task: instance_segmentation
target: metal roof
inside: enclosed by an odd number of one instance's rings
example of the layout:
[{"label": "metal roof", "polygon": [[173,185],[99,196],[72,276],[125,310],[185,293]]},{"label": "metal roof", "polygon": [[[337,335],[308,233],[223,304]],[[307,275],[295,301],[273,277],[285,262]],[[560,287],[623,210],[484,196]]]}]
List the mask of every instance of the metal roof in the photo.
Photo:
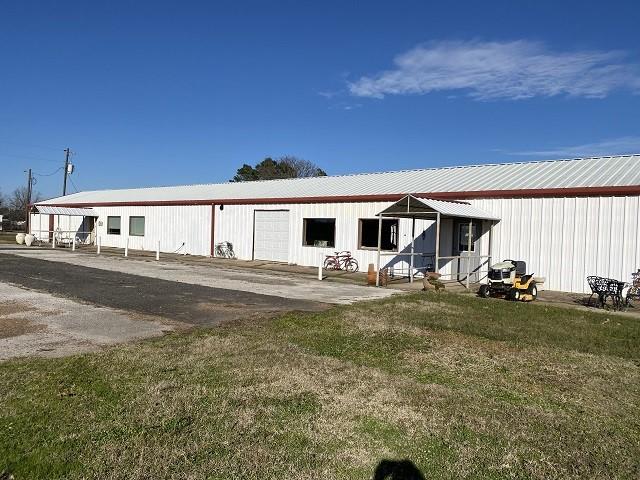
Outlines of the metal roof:
[{"label": "metal roof", "polygon": [[451,201],[417,198],[411,195],[407,195],[379,213],[384,216],[407,217],[427,217],[432,218],[438,212],[444,217],[467,218],[473,219],[500,220],[500,218],[493,215],[473,206],[467,202]]},{"label": "metal roof", "polygon": [[228,200],[327,197],[335,197],[416,193],[440,193],[508,191],[602,187],[619,187],[640,186],[640,154],[630,155],[561,160],[463,166],[309,178],[263,181],[112,190],[88,191],[48,200],[42,204],[91,204],[105,202],[137,202],[206,200],[219,201]]},{"label": "metal roof", "polygon": [[62,215],[69,216],[76,216],[97,217],[99,216],[93,209],[89,208],[76,208],[62,207],[42,205],[36,205],[36,208],[39,213],[44,214]]}]

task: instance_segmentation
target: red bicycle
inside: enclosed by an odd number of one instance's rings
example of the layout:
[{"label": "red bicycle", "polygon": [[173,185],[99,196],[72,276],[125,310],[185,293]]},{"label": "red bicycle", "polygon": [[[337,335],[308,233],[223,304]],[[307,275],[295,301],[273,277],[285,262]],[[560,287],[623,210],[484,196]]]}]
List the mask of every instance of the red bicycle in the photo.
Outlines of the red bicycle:
[{"label": "red bicycle", "polygon": [[337,252],[333,255],[328,255],[324,263],[324,269],[329,270],[344,270],[350,273],[358,272],[359,267],[357,261],[352,256],[350,251],[344,251],[340,252]]}]

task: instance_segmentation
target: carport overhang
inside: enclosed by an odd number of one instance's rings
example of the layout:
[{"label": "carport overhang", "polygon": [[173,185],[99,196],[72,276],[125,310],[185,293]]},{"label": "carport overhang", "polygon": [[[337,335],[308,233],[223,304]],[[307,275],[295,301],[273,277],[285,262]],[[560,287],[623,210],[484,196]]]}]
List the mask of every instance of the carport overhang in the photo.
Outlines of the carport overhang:
[{"label": "carport overhang", "polygon": [[[471,257],[473,241],[473,222],[490,221],[489,240],[489,252],[491,252],[491,235],[494,223],[500,222],[500,218],[476,207],[467,202],[459,201],[449,201],[427,198],[421,198],[408,194],[377,214],[378,220],[378,238],[377,255],[376,286],[380,286],[380,264],[382,253],[382,221],[384,217],[405,218],[412,218],[411,246],[410,257],[410,283],[414,278],[414,256],[423,254],[416,254],[414,250],[415,244],[415,219],[430,219],[436,221],[435,260],[434,264],[435,272],[439,272],[439,260],[446,257],[440,257],[440,227],[442,219],[459,219],[467,220],[469,226],[468,257]],[[469,285],[469,276],[467,273],[466,282],[467,289]],[[399,255],[395,251],[392,255]]]},{"label": "carport overhang", "polygon": [[[69,224],[70,222],[70,217],[83,217],[83,226],[86,217],[92,217],[97,218],[99,216],[93,208],[83,207],[71,207],[42,204],[34,204],[32,207],[32,211],[40,215],[38,218],[40,219],[38,233],[42,235],[42,215],[49,215],[49,224],[47,236],[51,242],[53,238],[53,216],[58,216],[58,221],[62,215],[63,216],[69,217]],[[28,215],[27,218],[28,222],[27,226],[28,232],[32,232],[31,228],[30,215]]]},{"label": "carport overhang", "polygon": [[34,209],[40,214],[60,215],[69,216],[96,217],[100,216],[91,208],[63,207],[59,206],[39,205],[35,204]]}]

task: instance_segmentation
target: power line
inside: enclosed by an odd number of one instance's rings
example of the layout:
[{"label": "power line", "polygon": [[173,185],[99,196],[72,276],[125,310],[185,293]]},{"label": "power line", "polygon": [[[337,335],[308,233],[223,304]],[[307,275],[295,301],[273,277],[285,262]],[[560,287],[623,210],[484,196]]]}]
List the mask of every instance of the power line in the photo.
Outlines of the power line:
[{"label": "power line", "polygon": [[44,177],[51,176],[57,173],[65,167],[59,167],[59,168],[52,172],[48,174],[44,174],[36,173],[34,171],[33,175],[42,176]]},{"label": "power line", "polygon": [[69,178],[68,178],[73,187],[75,188],[77,194],[79,191],[79,190],[75,183],[74,182],[70,176]]}]

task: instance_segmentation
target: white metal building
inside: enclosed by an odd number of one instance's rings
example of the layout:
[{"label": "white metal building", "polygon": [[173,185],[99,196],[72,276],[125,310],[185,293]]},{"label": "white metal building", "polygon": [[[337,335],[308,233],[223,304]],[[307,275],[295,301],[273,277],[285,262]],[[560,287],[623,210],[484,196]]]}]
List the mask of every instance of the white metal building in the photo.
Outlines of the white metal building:
[{"label": "white metal building", "polygon": [[[462,214],[444,216],[441,224],[438,271],[455,277],[466,270],[464,259],[446,259],[472,251],[476,255],[491,256],[493,261],[509,258],[527,261],[529,271],[547,278],[545,288],[573,292],[587,291],[586,275],[600,275],[626,280],[640,265],[640,155],[469,166],[284,180],[82,192],[37,203],[31,218],[31,231],[46,242],[52,230],[79,232],[84,241],[93,242],[99,237],[102,245],[123,248],[128,240],[130,249],[155,250],[159,240],[161,252],[185,252],[192,255],[213,256],[215,243],[230,241],[239,260],[262,259],[316,267],[324,254],[339,250],[350,250],[364,271],[369,263],[376,263],[378,214],[406,195],[440,201],[457,211],[463,205],[485,214],[472,225],[473,244],[468,246],[469,220]],[[413,228],[411,219],[384,217],[382,240],[383,264],[398,273],[409,271],[410,262],[406,255],[414,238],[414,251],[425,253],[413,263],[416,274],[434,266],[435,230],[434,220],[417,219]],[[471,265],[476,271],[472,280],[480,280],[482,265]]]}]

